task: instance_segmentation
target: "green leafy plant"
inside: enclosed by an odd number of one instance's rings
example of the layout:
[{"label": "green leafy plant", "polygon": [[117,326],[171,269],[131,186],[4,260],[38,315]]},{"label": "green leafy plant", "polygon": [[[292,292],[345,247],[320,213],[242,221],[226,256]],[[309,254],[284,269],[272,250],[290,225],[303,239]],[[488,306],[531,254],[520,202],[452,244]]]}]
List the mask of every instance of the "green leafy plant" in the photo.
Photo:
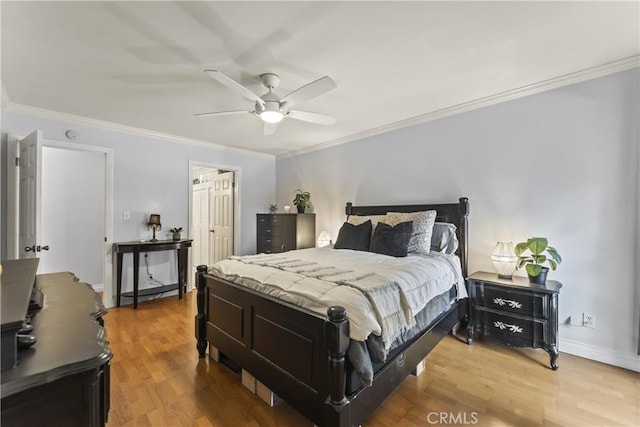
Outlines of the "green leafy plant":
[{"label": "green leafy plant", "polygon": [[307,206],[310,199],[310,193],[305,191],[303,192],[302,190],[298,189],[296,192],[295,197],[293,201],[293,204],[297,206],[305,207]]},{"label": "green leafy plant", "polygon": [[181,233],[183,229],[182,227],[175,227],[168,230],[172,233]]},{"label": "green leafy plant", "polygon": [[[548,239],[541,237],[533,237],[524,242],[517,243],[515,247],[515,253],[518,258],[517,265],[518,268],[525,267],[528,274],[534,277],[539,275],[542,270],[543,265],[547,262],[552,270],[556,270],[557,266],[563,261],[561,257],[555,248],[548,245]],[[543,254],[546,250],[547,255]]]}]

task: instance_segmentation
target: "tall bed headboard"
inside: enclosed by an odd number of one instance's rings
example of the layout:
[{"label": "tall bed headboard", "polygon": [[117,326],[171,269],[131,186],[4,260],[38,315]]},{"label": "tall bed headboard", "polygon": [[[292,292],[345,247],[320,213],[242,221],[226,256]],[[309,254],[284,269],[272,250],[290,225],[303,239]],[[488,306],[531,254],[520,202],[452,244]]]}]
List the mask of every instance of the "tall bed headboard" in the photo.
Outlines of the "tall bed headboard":
[{"label": "tall bed headboard", "polygon": [[456,233],[459,241],[459,246],[456,253],[460,258],[463,277],[468,277],[468,226],[469,204],[468,198],[462,196],[457,203],[428,204],[420,205],[397,205],[375,206],[355,206],[350,202],[346,203],[345,212],[346,216],[355,215],[383,215],[389,212],[414,212],[430,210],[436,210],[437,214],[436,221],[451,223],[455,225],[457,229]]}]

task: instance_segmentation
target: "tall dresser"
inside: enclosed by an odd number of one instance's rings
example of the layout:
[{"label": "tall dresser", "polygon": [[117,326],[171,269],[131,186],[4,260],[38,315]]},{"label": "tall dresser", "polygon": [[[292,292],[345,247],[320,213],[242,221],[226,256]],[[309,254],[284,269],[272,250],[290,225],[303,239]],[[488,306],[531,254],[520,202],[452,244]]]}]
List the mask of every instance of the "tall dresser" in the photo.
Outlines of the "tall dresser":
[{"label": "tall dresser", "polygon": [[279,214],[257,214],[257,253],[278,253],[298,249],[310,248],[315,246],[315,214],[310,213],[300,214]]}]

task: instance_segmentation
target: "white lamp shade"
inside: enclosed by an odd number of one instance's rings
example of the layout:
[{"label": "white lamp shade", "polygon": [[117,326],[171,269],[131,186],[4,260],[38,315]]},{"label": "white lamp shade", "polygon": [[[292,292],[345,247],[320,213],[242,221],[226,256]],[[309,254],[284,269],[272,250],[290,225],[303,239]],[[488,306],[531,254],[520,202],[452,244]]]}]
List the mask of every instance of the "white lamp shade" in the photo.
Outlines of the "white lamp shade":
[{"label": "white lamp shade", "polygon": [[327,231],[321,231],[318,237],[317,244],[318,247],[323,247],[327,246],[331,244],[331,234]]},{"label": "white lamp shade", "polygon": [[517,264],[517,260],[513,243],[509,241],[498,241],[491,254],[491,260],[498,273],[499,278],[512,278],[514,272],[515,272]]}]

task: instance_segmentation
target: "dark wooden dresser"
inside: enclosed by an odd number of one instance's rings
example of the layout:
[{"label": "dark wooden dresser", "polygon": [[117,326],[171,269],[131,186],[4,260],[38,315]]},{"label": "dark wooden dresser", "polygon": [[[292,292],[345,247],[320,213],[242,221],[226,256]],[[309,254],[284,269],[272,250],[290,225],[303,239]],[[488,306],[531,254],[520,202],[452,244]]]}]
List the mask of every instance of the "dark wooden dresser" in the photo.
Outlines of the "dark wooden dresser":
[{"label": "dark wooden dresser", "polygon": [[529,283],[528,278],[515,276],[511,279],[498,278],[498,274],[485,272],[476,272],[467,278],[471,304],[468,343],[472,343],[474,332],[480,332],[484,335],[496,338],[506,345],[517,347],[543,348],[550,354],[550,365],[553,370],[558,369],[557,359],[558,355],[558,296],[562,283],[548,279],[545,285]]},{"label": "dark wooden dresser", "polygon": [[257,253],[274,253],[285,252],[291,250],[315,247],[315,214],[257,214]]},{"label": "dark wooden dresser", "polygon": [[[99,297],[90,285],[79,282],[72,273],[63,272],[35,276],[35,284],[44,294],[43,309],[33,311],[31,322],[36,342],[32,347],[18,351],[15,366],[10,365],[1,371],[1,425],[8,426],[105,426],[109,409],[109,370],[112,353],[109,347],[102,319],[106,311]],[[31,289],[34,283],[20,283],[10,280],[13,270],[20,262],[29,260],[11,260],[2,262],[4,270],[2,277],[2,308],[5,309],[5,287],[23,286]]]}]

